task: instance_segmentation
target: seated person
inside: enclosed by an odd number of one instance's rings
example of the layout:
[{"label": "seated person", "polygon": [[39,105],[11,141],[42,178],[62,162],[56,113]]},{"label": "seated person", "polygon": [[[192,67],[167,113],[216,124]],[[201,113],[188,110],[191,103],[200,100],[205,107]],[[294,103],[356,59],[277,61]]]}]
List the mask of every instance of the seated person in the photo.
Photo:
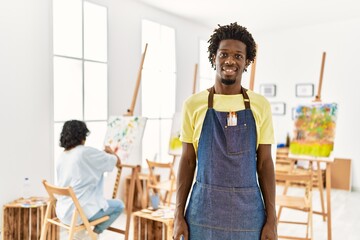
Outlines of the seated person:
[{"label": "seated person", "polygon": [[[104,216],[110,216],[108,220],[95,226],[94,232],[100,234],[112,224],[118,217],[124,209],[124,205],[122,201],[117,199],[106,200],[103,195],[104,172],[110,172],[114,169],[115,165],[120,166],[120,158],[112,151],[110,147],[105,147],[104,152],[91,147],[84,146],[87,137],[90,132],[84,122],[76,120],[71,120],[64,123],[60,138],[60,146],[65,149],[61,154],[56,163],[56,167],[57,185],[61,187],[71,186],[72,187],[87,218],[91,221],[95,220]],[[68,197],[60,197],[57,202],[56,211],[58,217],[64,224],[70,224],[74,208],[72,200]],[[75,236],[76,239],[86,239],[86,231],[78,231]],[[78,223],[82,223],[79,216]]]}]

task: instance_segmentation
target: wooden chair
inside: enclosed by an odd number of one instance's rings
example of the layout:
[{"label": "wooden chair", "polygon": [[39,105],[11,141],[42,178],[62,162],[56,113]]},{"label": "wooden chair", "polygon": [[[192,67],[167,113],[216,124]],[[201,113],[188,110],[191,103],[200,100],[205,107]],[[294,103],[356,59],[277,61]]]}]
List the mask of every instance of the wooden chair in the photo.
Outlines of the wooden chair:
[{"label": "wooden chair", "polygon": [[[296,161],[298,160],[293,158],[289,158],[289,148],[278,148],[276,152],[276,160],[275,169],[276,173],[287,173],[300,174],[305,173],[309,170],[297,166]],[[324,222],[326,219],[324,193],[324,174],[320,167],[320,162],[316,162],[317,166],[315,171],[313,175],[312,184],[313,182],[313,187],[319,190],[320,201],[321,207],[321,211],[313,211],[314,214],[322,215]],[[287,192],[290,184],[291,183],[278,180],[275,182],[280,185],[284,185],[283,192],[284,196]],[[298,186],[304,186],[300,183],[292,182],[291,184]],[[279,208],[278,213],[278,219],[280,216],[283,208]],[[309,163],[309,168],[312,168],[313,164]]]},{"label": "wooden chair", "polygon": [[[176,185],[175,174],[173,169],[175,157],[172,162],[165,163],[161,163],[153,161],[146,159],[149,169],[149,178],[147,186],[148,191],[149,189],[149,195],[151,190],[155,193],[159,194],[160,195],[160,199],[163,204],[163,205],[170,206],[172,195],[176,190]],[[155,168],[168,169],[169,173],[169,176],[167,180],[162,181],[157,179],[155,172]],[[164,195],[161,193],[165,191]]]},{"label": "wooden chair", "polygon": [[[96,235],[91,228],[96,225],[109,219],[108,215],[90,222],[88,220],[84,213],[84,212],[72,188],[70,187],[57,187],[48,183],[46,180],[42,180],[43,184],[45,188],[49,195],[49,201],[44,220],[42,228],[40,240],[46,240],[46,236],[48,231],[49,225],[52,224],[62,227],[68,230],[69,234],[68,240],[72,240],[74,236],[74,233],[81,230],[86,229],[90,237],[94,240],[98,239]],[[57,200],[56,196],[66,196],[71,198],[75,206],[72,218],[71,224],[69,225],[63,223],[56,217],[51,217],[51,211],[55,208]],[[77,226],[78,217],[80,217],[83,223],[83,224]]]},{"label": "wooden chair", "polygon": [[286,220],[282,220],[278,215],[278,224],[289,224],[306,225],[306,236],[304,237],[284,236],[279,233],[278,239],[304,239],[309,240],[313,239],[313,226],[312,228],[313,220],[312,195],[312,189],[313,181],[312,170],[308,170],[310,171],[297,174],[291,173],[282,173],[276,172],[275,179],[280,181],[284,181],[289,184],[294,183],[301,183],[305,185],[304,192],[304,196],[299,196],[289,195],[288,192],[285,194],[283,193],[276,196],[276,205],[280,208],[289,208],[294,210],[298,210],[307,212],[307,222],[302,221]]}]

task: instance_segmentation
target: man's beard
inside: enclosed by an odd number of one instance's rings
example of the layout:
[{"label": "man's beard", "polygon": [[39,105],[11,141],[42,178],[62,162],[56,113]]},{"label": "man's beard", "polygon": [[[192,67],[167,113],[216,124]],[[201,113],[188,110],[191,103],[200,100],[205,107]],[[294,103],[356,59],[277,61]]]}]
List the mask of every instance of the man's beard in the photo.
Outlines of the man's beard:
[{"label": "man's beard", "polygon": [[235,84],[236,80],[232,79],[226,79],[222,78],[221,80],[221,84],[222,83],[226,85],[231,85]]}]

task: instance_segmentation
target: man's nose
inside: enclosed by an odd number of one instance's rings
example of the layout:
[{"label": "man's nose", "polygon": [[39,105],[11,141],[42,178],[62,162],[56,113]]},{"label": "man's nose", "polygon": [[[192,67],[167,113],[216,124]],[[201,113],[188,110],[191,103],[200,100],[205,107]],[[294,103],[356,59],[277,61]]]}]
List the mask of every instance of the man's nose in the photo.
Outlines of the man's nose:
[{"label": "man's nose", "polygon": [[229,64],[229,65],[234,63],[235,61],[234,62],[234,57],[230,55],[226,58],[225,63],[225,64]]}]

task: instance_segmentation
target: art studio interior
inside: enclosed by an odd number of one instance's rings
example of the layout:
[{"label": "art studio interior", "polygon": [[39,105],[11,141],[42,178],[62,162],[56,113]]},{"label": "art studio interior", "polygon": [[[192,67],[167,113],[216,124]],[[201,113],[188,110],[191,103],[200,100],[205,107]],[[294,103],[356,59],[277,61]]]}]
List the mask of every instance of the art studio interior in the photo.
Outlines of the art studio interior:
[{"label": "art studio interior", "polygon": [[[285,173],[311,172],[311,183],[276,177],[276,196],[282,197],[293,194],[300,199],[312,195],[306,207],[277,205],[277,220],[305,222],[301,227],[278,223],[278,234],[303,239],[358,240],[360,233],[360,161],[358,153],[360,129],[358,122],[360,115],[360,69],[358,57],[360,53],[360,3],[355,0],[315,0],[310,2],[277,0],[252,2],[247,1],[133,0],[14,0],[0,2],[0,102],[2,113],[0,128],[1,137],[0,198],[0,228],[2,240],[40,239],[49,196],[42,182],[56,183],[56,160],[63,150],[58,144],[64,122],[73,119],[84,121],[90,131],[85,145],[103,150],[106,144],[116,151],[124,166],[121,171],[117,168],[104,175],[104,197],[119,198],[125,203],[125,210],[114,223],[114,231],[105,231],[99,239],[172,239],[173,218],[176,195],[176,183],[182,143],[179,139],[183,104],[188,97],[214,86],[215,72],[208,59],[208,40],[216,27],[235,22],[246,27],[256,41],[257,51],[256,59],[242,75],[241,86],[267,98],[271,108],[275,142],[272,146],[272,157],[276,175],[281,176]],[[154,190],[163,180],[171,183],[170,189],[157,189],[161,196],[158,211],[151,210]],[[51,224],[46,239],[68,239],[66,230]],[[31,201],[21,201],[26,197],[33,197]],[[296,141],[300,138],[310,142]]]}]

